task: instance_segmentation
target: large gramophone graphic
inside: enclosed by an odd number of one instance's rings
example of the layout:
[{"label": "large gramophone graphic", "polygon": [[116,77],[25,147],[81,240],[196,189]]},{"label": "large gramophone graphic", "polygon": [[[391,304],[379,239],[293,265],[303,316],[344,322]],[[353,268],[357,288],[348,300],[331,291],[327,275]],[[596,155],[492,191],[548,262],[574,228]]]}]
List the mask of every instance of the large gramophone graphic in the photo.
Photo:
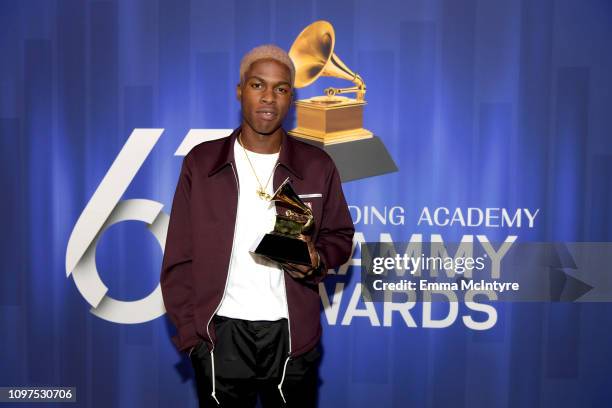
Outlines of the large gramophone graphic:
[{"label": "large gramophone graphic", "polygon": [[[397,171],[397,167],[380,139],[370,131],[363,128],[366,86],[361,76],[349,69],[334,52],[335,34],[333,26],[328,21],[316,21],[304,29],[298,36],[290,49],[289,54],[296,68],[295,87],[302,88],[312,84],[321,76],[332,77],[352,81],[353,86],[345,88],[327,88],[324,95],[296,101],[297,127],[289,132],[293,136],[323,148],[334,160],[343,181],[349,181]],[[340,95],[348,93],[356,93],[355,99]]]}]

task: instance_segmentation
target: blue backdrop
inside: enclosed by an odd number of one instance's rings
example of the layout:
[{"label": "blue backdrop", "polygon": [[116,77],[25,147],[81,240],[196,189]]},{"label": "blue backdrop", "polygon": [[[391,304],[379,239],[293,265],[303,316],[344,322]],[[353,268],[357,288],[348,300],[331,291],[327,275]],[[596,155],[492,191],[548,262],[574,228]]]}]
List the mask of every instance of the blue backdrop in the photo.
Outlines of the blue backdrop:
[{"label": "blue backdrop", "polygon": [[[239,123],[239,106],[233,95],[241,56],[252,47],[270,41],[288,49],[302,28],[319,18],[329,20],[336,28],[336,52],[368,85],[365,126],[381,138],[400,169],[395,173],[343,184],[354,217],[366,207],[403,207],[405,224],[356,221],[356,229],[365,240],[376,241],[384,233],[396,241],[407,240],[412,233],[440,234],[449,242],[467,234],[486,234],[492,241],[513,233],[522,241],[611,241],[612,235],[612,2],[563,0],[317,1],[240,0],[230,1],[147,0],[117,1],[41,0],[0,2],[0,123],[3,232],[0,284],[0,385],[49,385],[77,387],[78,406],[103,407],[197,406],[190,363],[175,351],[170,341],[173,330],[166,317],[135,325],[117,324],[95,317],[64,268],[67,243],[77,219],[134,128],[165,128],[163,134],[123,198],[150,198],[170,206],[182,160],[173,154],[190,128],[233,128]],[[612,304],[496,304],[497,322],[490,330],[472,331],[462,322],[461,315],[483,316],[460,307],[459,317],[448,328],[422,328],[422,305],[411,310],[416,328],[395,313],[392,326],[383,324],[383,307],[376,304],[374,319],[365,304],[349,305],[359,279],[359,267],[351,266],[346,274],[331,275],[322,289],[331,302],[337,287],[335,307],[322,312],[324,357],[321,368],[320,407],[541,407],[611,406],[612,394]],[[157,286],[162,255],[157,242],[141,222],[124,222],[108,229],[98,245],[97,266],[111,296],[130,301],[146,296]],[[540,208],[535,228],[506,229],[416,226],[421,209],[425,207]],[[299,98],[318,94],[334,80],[323,80],[299,92]],[[433,311],[443,316],[448,305],[436,304]],[[347,317],[347,310],[363,310],[362,316]]]}]

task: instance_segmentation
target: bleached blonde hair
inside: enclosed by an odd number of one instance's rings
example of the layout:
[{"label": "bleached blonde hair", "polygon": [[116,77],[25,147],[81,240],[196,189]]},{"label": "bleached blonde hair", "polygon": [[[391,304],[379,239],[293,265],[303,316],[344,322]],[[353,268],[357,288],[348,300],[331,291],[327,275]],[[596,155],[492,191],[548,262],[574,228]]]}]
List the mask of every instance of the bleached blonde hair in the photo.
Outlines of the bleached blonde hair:
[{"label": "bleached blonde hair", "polygon": [[244,55],[240,64],[240,83],[242,83],[246,72],[254,62],[264,59],[272,59],[286,66],[290,70],[291,78],[291,85],[293,88],[295,77],[295,66],[286,51],[276,45],[270,44],[266,44],[254,48]]}]

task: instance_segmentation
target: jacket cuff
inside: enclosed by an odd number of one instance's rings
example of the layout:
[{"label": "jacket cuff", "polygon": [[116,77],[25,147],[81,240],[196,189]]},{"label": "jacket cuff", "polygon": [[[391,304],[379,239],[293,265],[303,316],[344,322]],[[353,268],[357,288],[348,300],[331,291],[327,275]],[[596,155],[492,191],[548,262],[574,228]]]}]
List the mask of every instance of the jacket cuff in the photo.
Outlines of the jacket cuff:
[{"label": "jacket cuff", "polygon": [[193,321],[181,326],[177,330],[177,334],[172,337],[172,341],[176,347],[180,352],[188,352],[194,346],[198,344],[201,340],[197,334],[194,323]]}]

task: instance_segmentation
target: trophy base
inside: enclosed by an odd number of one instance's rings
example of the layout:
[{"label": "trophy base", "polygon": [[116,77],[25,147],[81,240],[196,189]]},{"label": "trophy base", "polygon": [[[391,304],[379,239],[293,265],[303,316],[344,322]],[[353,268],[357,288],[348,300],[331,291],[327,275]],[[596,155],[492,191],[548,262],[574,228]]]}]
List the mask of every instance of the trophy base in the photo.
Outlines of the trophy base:
[{"label": "trophy base", "polygon": [[327,132],[318,132],[312,129],[308,129],[299,127],[296,128],[288,132],[290,135],[304,139],[310,140],[319,143],[324,146],[327,146],[345,142],[373,138],[373,134],[368,130],[362,128],[345,131]]},{"label": "trophy base", "polygon": [[373,136],[372,132],[363,128],[363,110],[366,102],[340,96],[329,97],[325,96],[321,96],[295,102],[296,112],[296,128],[288,132],[291,135],[328,145],[370,138]]},{"label": "trophy base", "polygon": [[296,238],[274,233],[269,233],[264,235],[257,245],[253,253],[279,263],[292,263],[301,265],[312,266],[311,262],[310,255],[306,241]]},{"label": "trophy base", "polygon": [[352,181],[398,171],[397,166],[379,137],[375,136],[366,139],[334,144],[329,145],[296,135],[296,137],[303,141],[321,148],[331,156],[334,161],[343,182]]}]

